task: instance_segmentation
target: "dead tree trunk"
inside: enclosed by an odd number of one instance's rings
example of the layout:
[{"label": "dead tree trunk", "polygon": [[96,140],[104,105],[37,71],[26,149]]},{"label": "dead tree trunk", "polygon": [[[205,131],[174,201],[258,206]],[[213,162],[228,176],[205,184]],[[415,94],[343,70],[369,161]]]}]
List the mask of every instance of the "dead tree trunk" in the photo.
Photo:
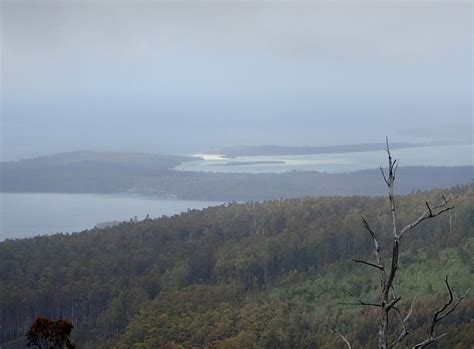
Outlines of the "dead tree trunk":
[{"label": "dead tree trunk", "polygon": [[[443,195],[441,203],[433,207],[426,201],[426,209],[416,220],[399,230],[397,226],[397,221],[395,199],[395,183],[398,160],[393,160],[389,147],[388,137],[386,143],[386,150],[388,157],[388,166],[387,173],[380,167],[381,174],[388,188],[388,196],[390,208],[392,245],[389,264],[385,264],[376,233],[363,216],[362,221],[374,244],[374,251],[376,262],[360,260],[353,261],[376,269],[379,274],[380,284],[380,296],[377,303],[368,303],[360,301],[356,304],[367,306],[379,307],[378,342],[379,349],[391,349],[398,345],[410,334],[407,323],[412,313],[415,301],[414,299],[407,314],[403,318],[397,305],[401,298],[395,295],[393,285],[398,269],[400,242],[403,236],[425,220],[433,218],[447,211],[453,210],[454,206],[449,205],[448,201]],[[446,334],[438,335],[434,333],[436,325],[453,311],[466,295],[461,297],[453,304],[453,298],[450,286],[446,276],[446,283],[451,299],[439,310],[435,313],[429,335],[425,340],[415,345],[413,349],[422,348],[445,336]],[[396,313],[402,331],[397,335],[391,331],[390,313],[393,309]],[[333,332],[342,338],[350,348],[349,341],[334,329]]]}]

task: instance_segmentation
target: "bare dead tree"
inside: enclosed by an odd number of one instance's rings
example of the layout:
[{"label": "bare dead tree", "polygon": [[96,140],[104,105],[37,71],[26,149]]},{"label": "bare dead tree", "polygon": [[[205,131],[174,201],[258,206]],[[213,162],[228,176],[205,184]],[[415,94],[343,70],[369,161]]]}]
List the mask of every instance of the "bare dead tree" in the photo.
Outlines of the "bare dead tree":
[{"label": "bare dead tree", "polygon": [[[388,167],[387,174],[381,165],[380,168],[382,176],[388,188],[388,196],[390,209],[392,245],[389,263],[385,263],[376,234],[366,219],[362,216],[362,221],[373,242],[376,262],[355,259],[353,261],[375,269],[378,273],[380,281],[380,297],[378,302],[366,302],[360,300],[356,303],[349,303],[353,305],[371,306],[379,308],[378,345],[379,349],[391,349],[402,343],[410,333],[407,323],[413,311],[416,299],[413,300],[407,314],[403,316],[398,306],[401,297],[396,295],[394,289],[394,282],[399,266],[399,254],[400,242],[403,236],[424,221],[438,216],[445,212],[452,210],[454,206],[450,205],[447,199],[443,196],[440,204],[433,206],[425,202],[426,210],[415,220],[401,229],[397,228],[397,214],[395,202],[395,182],[398,165],[398,160],[393,160],[387,137],[386,142],[386,150],[388,157]],[[423,348],[445,336],[447,334],[435,335],[436,325],[453,312],[466,295],[459,297],[457,301],[453,303],[453,294],[447,276],[445,281],[449,294],[449,301],[434,314],[429,333],[426,339],[415,345],[413,349]],[[396,317],[400,323],[400,333],[397,335],[391,331],[390,314],[391,310],[396,313]],[[331,331],[342,338],[350,348],[350,342],[336,330]]]}]

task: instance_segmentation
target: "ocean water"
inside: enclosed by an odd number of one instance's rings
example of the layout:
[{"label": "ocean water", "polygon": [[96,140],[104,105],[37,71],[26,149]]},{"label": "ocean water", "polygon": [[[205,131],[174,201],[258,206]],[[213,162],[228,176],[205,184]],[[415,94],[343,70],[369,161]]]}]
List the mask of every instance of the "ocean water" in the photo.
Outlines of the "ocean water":
[{"label": "ocean water", "polygon": [[[377,168],[381,165],[386,166],[387,158],[386,153],[383,149],[379,151],[373,151],[346,153],[280,156],[263,156],[241,157],[230,159],[221,158],[217,156],[210,156],[203,160],[199,160],[182,163],[174,169],[185,171],[256,173],[299,171],[305,171],[309,170],[330,173],[339,173],[352,172],[360,170]],[[474,144],[469,144],[457,145],[429,146],[398,149],[392,150],[392,157],[400,160],[400,166],[459,166],[474,165]],[[230,163],[244,163],[241,165],[225,166]],[[271,163],[254,164],[250,162],[273,162]]]},{"label": "ocean water", "polygon": [[174,215],[190,209],[199,209],[220,204],[219,202],[153,198],[127,195],[66,194],[58,193],[0,193],[0,240],[16,238],[25,238],[43,234],[50,234],[60,232],[67,233],[80,231],[93,228],[98,223],[113,221],[127,221],[136,216],[141,221],[148,213],[152,219],[165,215]]}]

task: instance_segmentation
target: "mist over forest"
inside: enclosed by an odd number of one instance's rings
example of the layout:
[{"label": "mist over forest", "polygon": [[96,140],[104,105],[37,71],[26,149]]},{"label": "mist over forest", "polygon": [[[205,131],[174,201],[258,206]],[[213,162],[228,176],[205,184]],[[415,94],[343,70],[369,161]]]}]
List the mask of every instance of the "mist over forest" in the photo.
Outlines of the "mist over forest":
[{"label": "mist over forest", "polygon": [[441,348],[464,349],[474,347],[474,238],[474,131],[472,75],[473,3],[468,1],[423,2],[249,1],[118,1],[0,0],[0,348],[73,349],[237,348],[272,349]]}]

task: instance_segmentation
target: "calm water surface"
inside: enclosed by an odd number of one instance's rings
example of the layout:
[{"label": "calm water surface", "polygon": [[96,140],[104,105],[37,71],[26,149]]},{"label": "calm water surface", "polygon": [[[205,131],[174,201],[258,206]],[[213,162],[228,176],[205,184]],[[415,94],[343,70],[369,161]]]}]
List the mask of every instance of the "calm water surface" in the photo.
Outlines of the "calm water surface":
[{"label": "calm water surface", "polygon": [[[197,209],[221,204],[217,202],[150,198],[127,195],[63,194],[39,193],[0,193],[0,239],[29,237],[40,234],[49,234],[57,232],[74,232],[92,228],[98,223],[112,221],[124,221],[136,216],[142,220],[148,213],[152,218],[180,213],[189,209]],[[311,155],[243,157],[232,159],[210,158],[206,160],[185,162],[176,169],[192,171],[234,172],[282,172],[294,170],[313,170],[331,173],[349,172],[365,169],[377,168],[380,163],[385,165],[386,157],[384,150],[367,152]],[[400,160],[400,166],[449,166],[474,165],[474,146],[470,145],[437,146],[397,149],[393,150],[393,156]],[[270,161],[273,163],[259,164],[250,164],[256,161]],[[226,163],[236,162],[243,165],[225,166]]]},{"label": "calm water surface", "polygon": [[198,209],[221,204],[218,202],[152,198],[124,195],[67,194],[45,193],[0,193],[0,209],[1,213],[0,230],[0,241],[10,238],[24,238],[42,234],[50,234],[58,232],[75,232],[92,228],[98,223],[112,221],[124,221],[136,216],[141,220],[148,214],[152,219],[165,215],[173,215],[191,209]]},{"label": "calm water surface", "polygon": [[[387,161],[385,150],[373,151],[346,153],[305,155],[240,157],[233,159],[228,159],[216,157],[211,157],[205,160],[192,161],[183,163],[175,168],[178,170],[189,171],[255,173],[298,171],[316,171],[330,173],[339,173],[352,172],[360,170],[378,168],[380,164],[385,166]],[[465,166],[474,164],[474,145],[469,144],[451,145],[416,147],[392,150],[392,154],[396,159],[400,159],[400,166]],[[226,166],[226,164],[252,162],[273,162],[264,164],[254,164]]]}]

